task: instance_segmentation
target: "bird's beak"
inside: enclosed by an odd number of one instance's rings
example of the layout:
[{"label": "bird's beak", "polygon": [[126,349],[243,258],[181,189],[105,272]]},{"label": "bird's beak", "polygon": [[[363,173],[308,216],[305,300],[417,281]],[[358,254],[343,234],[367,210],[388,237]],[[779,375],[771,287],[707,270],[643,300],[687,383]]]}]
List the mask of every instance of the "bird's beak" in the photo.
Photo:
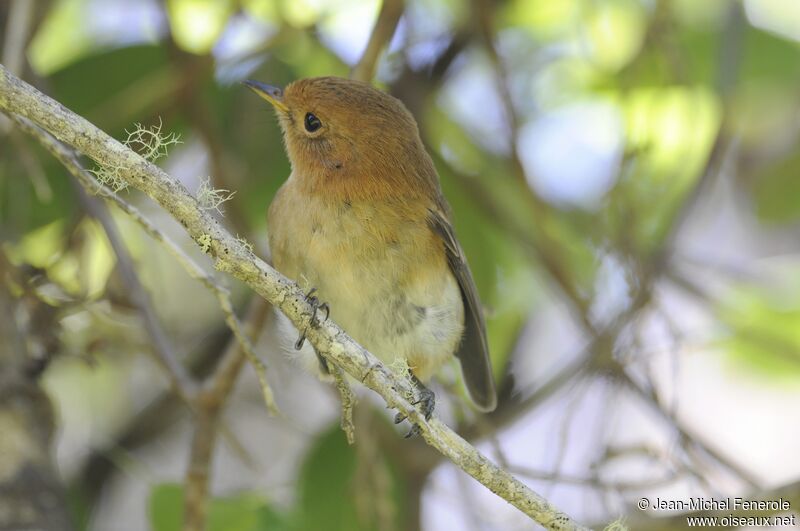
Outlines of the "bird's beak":
[{"label": "bird's beak", "polygon": [[247,80],[242,83],[249,88],[259,96],[267,101],[277,109],[283,112],[288,112],[289,110],[283,101],[283,92],[280,88],[269,85],[253,80]]}]

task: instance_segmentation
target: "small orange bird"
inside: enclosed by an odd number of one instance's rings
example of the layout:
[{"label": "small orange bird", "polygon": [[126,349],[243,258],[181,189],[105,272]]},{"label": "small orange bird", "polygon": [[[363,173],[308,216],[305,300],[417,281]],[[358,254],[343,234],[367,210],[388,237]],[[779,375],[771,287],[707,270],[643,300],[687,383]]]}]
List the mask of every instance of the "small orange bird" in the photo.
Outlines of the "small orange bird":
[{"label": "small orange bird", "polygon": [[[253,80],[244,83],[276,109],[291,166],[291,174],[276,194],[268,213],[269,242],[275,268],[288,277],[314,287],[312,300],[329,302],[338,323],[360,344],[386,363],[405,357],[418,390],[421,410],[428,418],[434,407],[434,394],[423,385],[454,353],[458,358],[471,400],[481,411],[492,411],[497,404],[481,304],[466,258],[455,236],[448,205],[441,191],[435,167],[421,140],[415,119],[399,100],[364,83],[336,77],[299,79],[282,90]],[[304,358],[327,372],[327,365],[310,350]],[[295,347],[303,347],[303,335]]]}]

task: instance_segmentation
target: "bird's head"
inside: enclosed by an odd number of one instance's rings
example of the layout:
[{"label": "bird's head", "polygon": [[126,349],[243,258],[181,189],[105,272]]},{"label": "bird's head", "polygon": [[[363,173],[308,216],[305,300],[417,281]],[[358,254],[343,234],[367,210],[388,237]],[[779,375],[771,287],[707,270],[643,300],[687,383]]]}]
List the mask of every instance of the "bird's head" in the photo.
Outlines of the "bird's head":
[{"label": "bird's head", "polygon": [[430,180],[433,167],[420,139],[416,122],[403,104],[397,99],[364,83],[336,77],[320,77],[299,80],[291,83],[284,90],[255,81],[246,81],[245,84],[274,107],[282,129],[294,176],[312,188],[329,193],[333,187],[356,194],[379,195],[407,187],[418,179]]}]

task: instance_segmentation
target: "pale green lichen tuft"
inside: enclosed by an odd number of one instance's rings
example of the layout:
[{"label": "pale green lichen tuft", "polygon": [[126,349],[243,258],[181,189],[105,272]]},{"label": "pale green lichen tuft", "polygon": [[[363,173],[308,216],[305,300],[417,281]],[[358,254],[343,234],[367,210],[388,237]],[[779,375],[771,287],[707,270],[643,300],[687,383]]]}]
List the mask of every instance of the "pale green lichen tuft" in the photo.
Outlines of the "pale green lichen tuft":
[{"label": "pale green lichen tuft", "polygon": [[208,253],[211,247],[212,243],[212,239],[210,235],[206,234],[202,234],[198,239],[197,242],[200,246],[202,253]]},{"label": "pale green lichen tuft", "polygon": [[[123,143],[129,148],[147,160],[153,162],[162,157],[167,155],[170,146],[180,143],[179,135],[175,133],[163,134],[162,130],[163,124],[159,117],[159,123],[148,128],[139,123],[134,124],[134,131],[126,131],[127,136]],[[103,162],[98,162],[97,168],[91,171],[99,182],[117,192],[127,189],[128,184],[122,176],[127,169],[124,165],[114,165]]]},{"label": "pale green lichen tuft", "polygon": [[628,527],[625,525],[625,521],[623,517],[620,518],[609,524],[604,529],[604,531],[628,531]]},{"label": "pale green lichen tuft", "polygon": [[139,123],[134,124],[135,128],[132,132],[126,130],[127,136],[124,144],[144,158],[151,162],[153,162],[167,155],[170,146],[181,143],[179,135],[175,133],[163,134],[161,117],[159,123],[148,128],[146,128]]},{"label": "pale green lichen tuft", "polygon": [[402,381],[405,385],[412,393],[412,395],[405,397],[410,400],[413,400],[413,393],[414,385],[411,379],[410,374],[411,369],[406,358],[402,357],[397,357],[388,365],[389,369],[396,378]]},{"label": "pale green lichen tuft", "polygon": [[254,246],[243,237],[240,237],[237,233],[237,236],[236,241],[242,245],[249,253],[254,253]]},{"label": "pale green lichen tuft", "polygon": [[97,167],[90,171],[96,178],[99,182],[112,190],[116,193],[126,189],[128,185],[127,181],[121,176],[125,169],[125,166],[98,163]]},{"label": "pale green lichen tuft", "polygon": [[223,211],[221,207],[223,203],[229,200],[235,195],[235,191],[232,192],[226,189],[214,189],[210,183],[210,178],[208,178],[202,182],[196,194],[197,199],[201,207],[206,210],[215,210],[218,214],[222,215]]}]

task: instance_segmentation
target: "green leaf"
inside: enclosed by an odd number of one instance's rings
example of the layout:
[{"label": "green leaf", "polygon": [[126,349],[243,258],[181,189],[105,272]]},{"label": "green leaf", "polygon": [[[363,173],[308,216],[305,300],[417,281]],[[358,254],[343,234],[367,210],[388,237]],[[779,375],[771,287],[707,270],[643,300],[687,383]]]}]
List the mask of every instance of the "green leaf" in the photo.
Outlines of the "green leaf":
[{"label": "green leaf", "polygon": [[70,513],[73,525],[77,531],[88,531],[91,520],[91,507],[83,489],[78,485],[74,484],[69,486],[66,491],[66,503]]},{"label": "green leaf", "polygon": [[271,509],[259,495],[249,493],[245,493],[235,497],[213,499],[210,507],[208,525],[208,531],[277,531],[286,529],[286,523],[280,514]]},{"label": "green leaf", "polygon": [[90,51],[94,45],[85,20],[88,1],[84,0],[54,2],[54,8],[49,10],[39,30],[34,37],[29,47],[28,56],[32,66],[41,75],[46,75],[67,65]]},{"label": "green leaf", "polygon": [[796,221],[800,216],[800,179],[798,175],[800,171],[800,146],[789,157],[774,163],[761,173],[754,184],[754,196],[756,212],[761,220],[772,223],[784,223]]},{"label": "green leaf", "polygon": [[770,290],[754,287],[742,287],[734,291],[722,304],[719,310],[720,320],[729,327],[729,335],[719,342],[734,359],[744,363],[770,376],[796,378],[800,373],[800,306],[797,302],[800,295],[800,283],[795,279],[794,284],[783,282],[780,290]]},{"label": "green leaf", "polygon": [[183,518],[182,519],[183,505],[183,487],[178,484],[163,484],[155,486],[150,495],[148,507],[149,517],[153,531],[177,531],[181,529]]},{"label": "green leaf", "polygon": [[604,231],[619,247],[635,254],[644,255],[659,247],[670,231],[687,196],[696,185],[707,163],[721,120],[721,107],[718,99],[708,87],[700,86],[689,87],[672,86],[639,88],[620,95],[619,104],[626,118],[627,150],[633,154],[609,197]]},{"label": "green leaf", "polygon": [[234,3],[229,0],[169,0],[166,5],[173,38],[178,46],[187,51],[197,54],[205,54],[209,53],[224,29],[227,22],[234,10]]},{"label": "green leaf", "polygon": [[405,486],[398,471],[383,454],[379,453],[366,462],[357,458],[355,447],[348,445],[346,438],[337,423],[321,436],[310,450],[301,468],[298,479],[298,493],[292,528],[296,531],[324,530],[329,531],[388,531],[404,529],[405,516]]},{"label": "green leaf", "polygon": [[[284,516],[270,507],[260,495],[252,493],[243,493],[236,496],[210,499],[208,511],[208,531],[286,531],[288,527]],[[182,528],[184,491],[181,484],[162,484],[154,487],[149,500],[149,515],[153,531],[178,531]]]},{"label": "green leaf", "polygon": [[[57,160],[38,146],[35,140],[21,136],[19,145],[14,142],[7,142],[4,150],[0,151],[0,206],[0,227],[3,227],[4,236],[11,240],[17,239],[24,233],[51,223],[68,219],[73,216],[78,207],[70,181],[71,177]],[[39,187],[49,191],[49,194],[41,195],[34,184],[37,177],[31,173],[39,171],[40,181]],[[32,170],[25,160],[34,161],[36,168]]]},{"label": "green leaf", "polygon": [[364,529],[359,523],[355,508],[353,493],[353,481],[356,465],[356,455],[353,447],[348,444],[342,431],[336,426],[322,435],[309,452],[298,476],[298,508],[301,512],[297,515],[298,529],[324,529],[328,531],[349,530],[354,531]]},{"label": "green leaf", "polygon": [[[145,45],[96,52],[51,75],[49,79],[49,94],[78,114],[87,118],[113,136],[121,138],[125,128],[130,129],[134,122],[145,122],[156,106],[175,93],[180,82],[180,70],[171,67],[166,49],[161,46]],[[171,121],[164,130],[176,133]]]}]

